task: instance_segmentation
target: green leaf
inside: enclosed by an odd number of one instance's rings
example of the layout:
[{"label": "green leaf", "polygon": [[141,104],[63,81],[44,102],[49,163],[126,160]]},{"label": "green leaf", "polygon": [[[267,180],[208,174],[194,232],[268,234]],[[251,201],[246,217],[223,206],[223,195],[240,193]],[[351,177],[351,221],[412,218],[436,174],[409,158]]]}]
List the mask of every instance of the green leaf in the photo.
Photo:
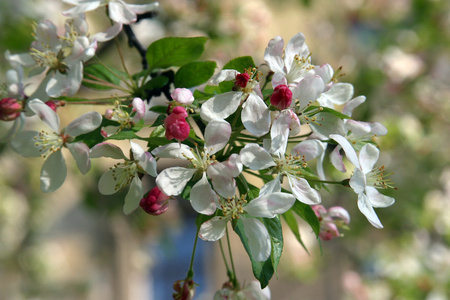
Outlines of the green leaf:
[{"label": "green leaf", "polygon": [[296,200],[291,210],[303,219],[310,225],[317,237],[319,236],[320,228],[320,223],[316,215],[310,206],[306,204],[302,203]]},{"label": "green leaf", "polygon": [[152,106],[149,110],[153,112],[155,112],[161,114],[167,114],[167,111],[168,107],[163,105],[155,105],[157,106]]},{"label": "green leaf", "polygon": [[258,262],[253,260],[248,243],[248,241],[244,231],[243,223],[241,219],[237,219],[237,220],[234,224],[233,228],[240,238],[243,245],[246,251],[250,258],[252,266],[253,273],[256,279],[260,280],[261,288],[265,288],[268,284],[274,273],[274,269],[272,261],[270,257],[264,262]]},{"label": "green leaf", "polygon": [[205,61],[203,62],[194,62],[188,63],[184,65],[177,71],[175,75],[174,82],[176,88],[182,87],[187,88],[198,86],[206,82],[211,78],[214,73],[216,67],[216,63],[212,61]]},{"label": "green leaf", "polygon": [[144,139],[136,135],[134,131],[132,130],[121,130],[121,131],[106,138],[105,140],[119,140],[136,139],[140,139],[144,140]]},{"label": "green leaf", "polygon": [[150,70],[168,68],[172,66],[181,66],[197,59],[202,55],[207,38],[205,37],[194,37],[190,38],[176,37],[166,37],[154,42],[148,47],[146,56]]},{"label": "green leaf", "polygon": [[272,262],[275,274],[281,257],[283,248],[283,243],[282,226],[279,217],[272,218],[263,218],[263,222],[267,229],[269,233],[271,240],[272,246],[272,250],[271,254]]},{"label": "green leaf", "polygon": [[313,111],[311,110],[316,110],[316,112],[311,114],[311,115],[315,115],[322,112],[325,113],[329,113],[341,119],[347,119],[351,118],[349,116],[342,113],[331,108],[318,106],[310,106],[304,111],[306,112]]},{"label": "green leaf", "polygon": [[232,69],[236,70],[241,73],[243,73],[245,68],[246,69],[252,68],[256,65],[255,64],[252,58],[253,57],[248,56],[244,56],[242,57],[238,57],[231,60],[227,63],[224,65],[223,70],[228,69]]},{"label": "green leaf", "polygon": [[98,84],[83,81],[82,84],[89,88],[100,90],[109,90],[113,87],[103,85],[102,82],[103,81],[119,86],[122,80],[116,76],[120,71],[115,70],[114,69],[112,73],[110,67],[106,68],[106,67],[100,64],[95,63],[93,64],[89,64],[84,67],[84,78],[96,81],[100,83]]},{"label": "green leaf", "polygon": [[211,94],[197,90],[195,90],[193,94],[194,98],[197,100],[206,100],[214,96],[214,94]]},{"label": "green leaf", "polygon": [[282,214],[282,215],[286,223],[291,230],[297,240],[302,246],[309,255],[309,252],[302,240],[300,234],[297,221],[292,211],[290,210],[289,210]]},{"label": "green leaf", "polygon": [[152,79],[145,83],[144,88],[146,90],[151,90],[160,89],[164,87],[169,81],[169,80],[170,79],[165,76],[159,76],[152,78]]},{"label": "green leaf", "polygon": [[205,85],[204,91],[205,93],[214,95],[216,94],[220,94],[221,92],[219,87],[217,86],[213,86],[207,85],[206,87]]}]

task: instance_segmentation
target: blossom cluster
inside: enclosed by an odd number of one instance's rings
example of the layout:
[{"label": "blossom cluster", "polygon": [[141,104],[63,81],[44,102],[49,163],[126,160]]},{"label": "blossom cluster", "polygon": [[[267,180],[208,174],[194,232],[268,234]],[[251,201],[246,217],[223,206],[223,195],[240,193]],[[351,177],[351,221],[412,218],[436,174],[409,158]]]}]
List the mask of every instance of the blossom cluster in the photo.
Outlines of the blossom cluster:
[{"label": "blossom cluster", "polygon": [[[12,68],[8,73],[8,81],[0,102],[0,119],[13,125],[3,141],[8,142],[13,150],[25,157],[40,157],[44,160],[40,178],[42,192],[53,192],[64,183],[67,171],[62,149],[67,147],[82,174],[89,172],[91,159],[105,157],[117,160],[100,178],[97,188],[101,194],[110,195],[127,188],[123,209],[125,214],[131,214],[140,206],[151,215],[159,215],[168,210],[171,198],[189,202],[198,216],[198,237],[206,241],[220,241],[232,229],[238,234],[253,264],[253,271],[262,288],[266,287],[280,259],[283,242],[282,217],[300,240],[296,216],[305,219],[318,237],[327,240],[341,235],[337,227],[346,227],[350,220],[348,212],[342,207],[325,208],[321,204],[324,186],[334,184],[350,187],[356,194],[357,206],[373,226],[383,228],[374,208],[392,206],[394,199],[378,191],[392,187],[384,173],[384,166],[375,167],[380,152],[375,139],[388,133],[381,123],[356,121],[352,117],[353,111],[367,99],[363,96],[354,97],[353,85],[340,82],[340,69],[334,70],[330,64],[314,65],[303,33],[298,33],[286,43],[278,36],[270,40],[263,56],[265,63],[258,67],[249,56],[234,58],[216,73],[216,62],[198,61],[207,39],[202,37],[190,38],[165,38],[152,43],[143,56],[143,71],[133,75],[104,64],[96,54],[97,44],[114,38],[141,15],[156,10],[158,4],[130,5],[121,0],[99,1],[64,1],[74,6],[63,13],[68,18],[63,36],[51,21],[43,21],[35,26],[34,40],[27,54],[5,54]],[[86,112],[61,129],[58,113],[59,106],[96,102],[74,96],[82,89],[120,90],[127,95],[118,97],[111,91],[111,97],[95,103],[106,107],[103,115],[97,112]],[[90,35],[84,13],[106,5],[113,25],[104,32]],[[193,294],[192,271],[178,288],[175,299],[189,299]],[[226,299],[225,294],[237,294],[240,288],[234,273],[225,289],[217,293],[215,299]],[[23,131],[24,123],[33,116],[37,116],[49,129],[40,131]],[[26,69],[30,78],[45,71],[45,75],[31,94],[23,78]],[[162,159],[172,159],[181,164],[162,169],[158,163]],[[343,177],[333,181],[326,171],[331,167],[341,172]],[[129,140],[129,156],[114,142],[119,140]],[[141,180],[145,176],[155,177],[156,187],[146,187]],[[152,128],[149,136],[136,135],[144,128]],[[158,102],[155,95],[165,94],[167,100]],[[267,293],[258,292],[258,299],[267,299]],[[126,35],[130,38],[131,28],[127,27]],[[133,39],[136,49],[141,46]],[[126,64],[119,50],[119,58]]]}]

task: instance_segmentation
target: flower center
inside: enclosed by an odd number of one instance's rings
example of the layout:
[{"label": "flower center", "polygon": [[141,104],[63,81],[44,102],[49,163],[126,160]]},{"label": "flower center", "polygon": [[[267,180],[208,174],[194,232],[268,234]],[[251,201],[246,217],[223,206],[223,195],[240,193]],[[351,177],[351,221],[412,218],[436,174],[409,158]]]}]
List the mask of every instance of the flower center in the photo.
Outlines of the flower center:
[{"label": "flower center", "polygon": [[241,198],[236,198],[236,196],[234,196],[225,200],[225,199],[222,200],[222,204],[221,207],[224,217],[230,217],[233,219],[239,218],[241,213],[242,215],[244,212],[243,207],[247,202],[244,195],[241,195]]},{"label": "flower center", "polygon": [[38,147],[42,158],[47,159],[48,156],[58,151],[63,147],[64,143],[68,141],[69,136],[65,135],[59,135],[54,132],[50,133],[45,131],[41,131],[34,138],[36,141],[34,146]]},{"label": "flower center", "polygon": [[274,157],[274,161],[277,165],[276,164],[275,169],[278,174],[282,173],[288,175],[298,176],[302,175],[301,169],[302,171],[302,169],[307,167],[307,163],[305,161],[305,157],[297,156],[293,156],[291,153],[290,155],[286,155],[283,157]]},{"label": "flower center", "polygon": [[388,174],[384,174],[385,170],[384,164],[383,166],[376,168],[375,168],[366,174],[366,184],[367,186],[371,186],[379,189],[394,188],[393,184],[389,178],[386,178],[389,176],[393,174],[393,173]]},{"label": "flower center", "polygon": [[314,69],[314,65],[311,65],[311,57],[309,54],[307,57],[303,57],[297,54],[294,58],[292,65],[291,63],[291,68],[288,73],[286,77],[287,77],[288,83],[294,82],[298,82],[304,77],[310,73]]},{"label": "flower center", "polygon": [[194,157],[194,158],[183,155],[192,165],[195,168],[202,172],[206,172],[207,169],[209,165],[215,162],[217,162],[215,155],[210,156],[207,152],[203,151],[200,151],[197,146],[197,144],[195,144],[196,148],[194,149],[192,148],[190,149]]},{"label": "flower center", "polygon": [[112,167],[109,168],[112,170],[112,176],[115,182],[114,190],[117,191],[123,188],[124,187],[129,185],[136,175],[137,166],[135,162],[133,161],[126,161],[122,163],[117,163]]},{"label": "flower center", "polygon": [[62,61],[65,56],[62,50],[56,53],[45,47],[46,49],[43,51],[33,48],[30,49],[30,55],[35,61],[37,65],[43,67],[47,67],[52,70],[56,70],[63,74],[65,74],[68,70],[68,66]]}]

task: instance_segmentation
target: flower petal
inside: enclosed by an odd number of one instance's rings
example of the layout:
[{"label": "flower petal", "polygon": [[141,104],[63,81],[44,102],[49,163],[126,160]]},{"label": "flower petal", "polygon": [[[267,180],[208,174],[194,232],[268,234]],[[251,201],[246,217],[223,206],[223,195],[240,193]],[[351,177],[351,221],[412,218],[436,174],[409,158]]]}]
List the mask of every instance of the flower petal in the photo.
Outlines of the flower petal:
[{"label": "flower petal", "polygon": [[136,13],[135,13],[129,8],[127,4],[122,1],[118,0],[120,1],[110,1],[108,4],[108,8],[109,16],[113,21],[121,23],[126,24],[134,23],[135,22],[137,18]]},{"label": "flower petal", "polygon": [[109,158],[118,159],[127,159],[127,158],[123,153],[120,147],[117,146],[113,144],[105,142],[96,145],[91,149],[90,154],[90,158],[109,157]]},{"label": "flower petal", "polygon": [[343,148],[339,145],[337,145],[334,150],[330,153],[330,161],[337,170],[343,173],[345,173],[347,170],[343,161],[343,158],[341,154],[340,155],[340,150]]},{"label": "flower petal", "polygon": [[202,224],[199,231],[199,237],[202,239],[206,241],[216,241],[220,239],[224,236],[229,218],[225,218],[220,216],[216,216]]},{"label": "flower petal", "polygon": [[108,41],[114,38],[115,37],[122,31],[123,25],[122,23],[114,23],[113,25],[104,31],[103,32],[99,32],[91,36],[91,40],[93,41],[104,42]]},{"label": "flower petal", "polygon": [[124,213],[127,215],[134,211],[139,205],[140,200],[143,198],[143,194],[142,183],[138,176],[135,176],[132,181],[128,192],[125,198],[125,201],[123,209]]},{"label": "flower petal", "polygon": [[314,103],[321,94],[324,89],[324,83],[321,77],[314,75],[316,76],[308,76],[304,78],[299,82],[297,86],[293,91],[293,99],[300,99],[300,108],[302,109],[306,108],[308,104]]},{"label": "flower petal", "polygon": [[236,193],[236,184],[233,175],[232,171],[225,163],[215,162],[217,163],[210,164],[207,169],[207,175],[211,180],[214,190],[223,197],[226,198],[234,196]]},{"label": "flower petal", "polygon": [[25,157],[39,157],[41,154],[40,148],[35,146],[36,141],[35,137],[37,137],[39,133],[35,131],[27,131],[19,133],[14,137],[10,143],[11,148],[15,151],[21,155]]},{"label": "flower petal", "polygon": [[290,130],[289,131],[291,121],[291,117],[290,110],[284,110],[279,114],[273,122],[270,132],[271,140],[271,147],[269,151],[272,155],[279,157],[284,156],[286,151],[287,144]]},{"label": "flower petal", "polygon": [[66,127],[65,132],[67,134],[70,136],[75,137],[92,131],[99,127],[102,121],[102,116],[97,112],[88,112],[79,117],[74,120]]},{"label": "flower petal", "polygon": [[241,99],[243,95],[243,92],[238,92],[233,91],[225,93],[216,95],[211,98],[204,103],[201,108],[200,115],[202,119],[208,122],[214,119],[225,119],[236,111],[241,102]]},{"label": "flower petal", "polygon": [[156,169],[157,165],[156,161],[150,153],[143,150],[140,145],[131,141],[130,142],[131,146],[131,150],[133,154],[134,159],[139,161],[138,163],[145,171],[148,174],[155,177],[157,176],[157,171]]},{"label": "flower petal", "polygon": [[314,116],[317,121],[309,123],[309,125],[314,133],[318,135],[324,139],[328,138],[330,135],[335,134],[344,136],[347,134],[347,130],[345,128],[345,124],[343,120],[338,117],[333,115],[329,113],[318,113]]},{"label": "flower petal", "polygon": [[311,139],[309,140],[305,140],[299,143],[292,148],[291,153],[291,155],[304,157],[305,161],[308,161],[317,157],[321,155],[326,150],[326,146],[321,142],[319,140]]},{"label": "flower petal", "polygon": [[115,172],[118,170],[114,169],[109,169],[111,170],[106,171],[100,178],[98,185],[98,189],[101,194],[106,195],[111,195],[117,192],[118,188],[116,187],[118,183],[116,179]]},{"label": "flower petal", "polygon": [[375,146],[371,144],[367,144],[362,147],[362,148],[359,154],[359,159],[361,167],[362,170],[364,174],[366,174],[372,170],[379,157],[379,149]]},{"label": "flower petal", "polygon": [[291,189],[292,193],[295,197],[299,201],[309,205],[313,205],[321,203],[321,197],[317,190],[313,189],[309,184],[307,180],[303,178],[299,178],[289,175],[288,174],[288,179]]},{"label": "flower petal", "polygon": [[235,79],[238,74],[240,74],[237,70],[227,69],[223,70],[222,70],[217,74],[215,75],[210,79],[209,84],[213,85],[217,85],[221,82],[226,81],[230,81]]},{"label": "flower petal", "polygon": [[55,132],[57,133],[59,132],[60,120],[57,114],[50,107],[40,100],[38,99],[33,99],[28,103],[28,107],[47,125]]},{"label": "flower petal", "polygon": [[42,166],[40,180],[41,182],[40,187],[43,192],[52,192],[56,190],[64,183],[67,173],[67,169],[65,161],[61,151],[56,151],[47,158]]},{"label": "flower petal", "polygon": [[250,252],[252,256],[253,260],[260,262],[266,261],[269,257],[271,252],[271,240],[268,232],[266,228],[261,221],[251,218],[242,218],[244,228],[244,232],[247,239]]},{"label": "flower petal", "polygon": [[90,150],[88,146],[85,143],[81,142],[77,142],[73,143],[69,143],[65,145],[69,149],[77,164],[78,168],[82,174],[86,174],[89,170],[91,165],[89,156]]},{"label": "flower petal", "polygon": [[321,94],[318,100],[319,104],[327,107],[334,108],[334,105],[341,105],[345,104],[352,98],[354,91],[353,85],[346,83],[337,83],[332,86],[330,90],[325,93]]},{"label": "flower petal", "polygon": [[190,158],[194,159],[195,158],[190,149],[190,147],[184,144],[176,143],[172,143],[162,146],[160,146],[154,149],[151,153],[155,156],[162,158],[174,158],[185,159]]},{"label": "flower petal", "polygon": [[341,146],[345,153],[347,158],[355,167],[359,169],[360,165],[358,157],[355,150],[354,149],[348,140],[344,137],[340,135],[334,135],[334,134],[329,136],[330,138],[334,140]]},{"label": "flower petal", "polygon": [[62,12],[63,15],[67,17],[73,17],[85,12],[91,11],[97,9],[100,5],[101,1],[91,1],[93,0],[85,2],[80,2],[76,3],[76,6]]},{"label": "flower petal", "polygon": [[156,10],[159,6],[159,3],[157,2],[151,2],[153,3],[143,4],[127,4],[127,5],[131,10],[137,14],[144,14],[144,13]]},{"label": "flower petal", "polygon": [[271,71],[278,73],[285,74],[286,72],[284,66],[284,62],[282,57],[283,55],[284,41],[282,37],[277,36],[269,41],[268,45],[265,50],[264,57],[265,62],[267,63]]},{"label": "flower petal", "polygon": [[263,100],[258,96],[254,94],[249,94],[247,99],[244,104],[241,116],[242,122],[247,130],[254,135],[258,137],[265,134],[269,131],[270,127],[270,112]]},{"label": "flower petal", "polygon": [[356,194],[358,194],[363,193],[366,187],[366,178],[365,174],[359,169],[357,167],[354,171],[354,173],[350,179],[349,184]]},{"label": "flower petal", "polygon": [[160,190],[169,196],[181,194],[187,183],[192,177],[197,170],[195,169],[189,169],[181,167],[174,167],[163,170],[157,177],[156,182]]},{"label": "flower petal", "polygon": [[309,55],[309,50],[305,42],[305,38],[304,34],[300,32],[293,36],[287,44],[285,50],[284,58],[286,67],[287,67],[287,72],[289,72],[293,63],[295,64],[294,59],[297,54],[300,57],[307,58]]},{"label": "flower petal", "polygon": [[356,97],[353,99],[347,102],[343,108],[342,113],[350,117],[352,116],[353,110],[361,104],[365,102],[366,98],[366,97],[361,95],[361,96]]},{"label": "flower petal", "polygon": [[205,172],[202,177],[192,188],[190,195],[190,200],[191,204],[195,211],[202,214],[209,215],[213,214],[216,209],[216,201],[218,197],[216,193],[212,189],[208,181]]},{"label": "flower petal", "polygon": [[223,120],[213,120],[209,122],[205,129],[205,147],[210,155],[214,154],[225,147],[228,142],[231,135],[231,126],[227,121]]},{"label": "flower petal", "polygon": [[392,205],[395,203],[395,199],[388,196],[386,196],[380,193],[376,188],[368,186],[365,190],[367,196],[369,200],[373,207],[387,207]]},{"label": "flower petal", "polygon": [[383,226],[380,221],[373,208],[367,196],[363,193],[362,193],[358,195],[358,202],[357,202],[359,210],[365,215],[368,220],[374,227],[379,228],[383,228]]},{"label": "flower petal", "polygon": [[280,192],[271,193],[265,194],[254,199],[247,204],[244,208],[245,211],[252,216],[259,217],[272,218],[287,211],[293,206],[295,202],[295,198],[292,194]]},{"label": "flower petal", "polygon": [[268,168],[272,166],[276,166],[276,164],[273,160],[271,154],[257,144],[252,143],[246,145],[240,152],[241,162],[246,166],[253,170],[259,170]]},{"label": "flower petal", "polygon": [[263,185],[260,190],[259,195],[260,196],[277,192],[280,192],[281,190],[281,180],[280,176],[277,176],[276,178]]}]

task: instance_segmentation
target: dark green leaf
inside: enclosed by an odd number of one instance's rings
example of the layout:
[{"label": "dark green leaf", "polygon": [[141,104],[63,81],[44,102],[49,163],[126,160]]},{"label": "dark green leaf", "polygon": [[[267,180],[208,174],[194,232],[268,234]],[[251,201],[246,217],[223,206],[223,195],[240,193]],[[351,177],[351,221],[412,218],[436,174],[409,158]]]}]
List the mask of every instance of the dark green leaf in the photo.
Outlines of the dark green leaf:
[{"label": "dark green leaf", "polygon": [[174,82],[176,88],[182,87],[187,88],[198,86],[208,81],[214,73],[216,67],[216,63],[211,61],[206,61],[202,62],[194,62],[188,63],[184,65],[177,71],[175,75]]},{"label": "dark green leaf", "polygon": [[253,260],[248,243],[247,237],[246,237],[242,220],[238,219],[234,224],[234,229],[240,238],[246,251],[250,258],[252,264],[252,268],[255,278],[259,280],[261,285],[261,288],[265,288],[268,284],[274,273],[274,268],[270,257],[264,262],[258,262]]},{"label": "dark green leaf", "polygon": [[174,37],[167,37],[156,41],[148,47],[146,56],[150,70],[168,68],[174,66],[181,66],[197,59],[202,55],[207,38],[205,37],[194,37],[190,38]]},{"label": "dark green leaf", "polygon": [[271,239],[272,247],[271,257],[274,271],[276,272],[282,253],[283,247],[283,243],[282,226],[279,217],[275,217],[273,218],[263,218],[263,222],[267,229],[269,233]]},{"label": "dark green leaf", "polygon": [[297,240],[302,246],[309,255],[309,252],[306,247],[306,246],[303,242],[300,235],[300,231],[299,230],[297,221],[292,211],[293,210],[289,210],[282,214],[282,215],[288,226],[291,230]]},{"label": "dark green leaf", "polygon": [[98,84],[83,81],[82,84],[87,87],[94,89],[101,90],[109,90],[113,87],[102,85],[102,81],[116,85],[120,85],[121,79],[114,75],[120,73],[118,70],[113,70],[113,72],[109,69],[100,64],[94,63],[95,64],[90,64],[84,67],[84,78],[96,81],[100,83]]},{"label": "dark green leaf", "polygon": [[144,139],[138,136],[137,136],[133,130],[121,130],[121,131],[106,138],[108,140],[118,140],[135,139]]},{"label": "dark green leaf", "polygon": [[320,224],[318,219],[316,215],[310,206],[306,204],[302,203],[296,200],[291,210],[307,222],[311,227],[316,235],[316,237],[318,237],[320,230]]},{"label": "dark green leaf", "polygon": [[206,87],[205,85],[204,92],[206,93],[215,95],[216,94],[220,94],[221,92],[219,87],[217,86],[213,86],[207,85]]},{"label": "dark green leaf", "polygon": [[152,106],[149,110],[153,112],[155,112],[161,114],[167,114],[167,111],[168,107],[163,105],[155,105],[157,106]]},{"label": "dark green leaf", "polygon": [[245,68],[246,69],[250,69],[254,67],[255,65],[254,61],[253,61],[252,57],[248,56],[244,56],[242,57],[238,57],[231,60],[227,63],[224,65],[223,70],[228,69],[232,69],[236,70],[241,73],[243,73]]},{"label": "dark green leaf", "polygon": [[195,90],[193,94],[194,98],[197,100],[206,100],[214,96],[214,94],[211,94],[197,90]]},{"label": "dark green leaf", "polygon": [[169,80],[170,79],[165,76],[159,76],[152,78],[152,79],[145,83],[144,88],[146,90],[151,90],[160,89],[166,85],[169,81]]},{"label": "dark green leaf", "polygon": [[326,107],[314,106],[309,106],[305,111],[305,112],[309,112],[315,110],[316,110],[315,112],[310,115],[314,115],[322,112],[327,113],[329,113],[341,119],[347,119],[351,118],[349,116],[342,113],[331,108]]}]

